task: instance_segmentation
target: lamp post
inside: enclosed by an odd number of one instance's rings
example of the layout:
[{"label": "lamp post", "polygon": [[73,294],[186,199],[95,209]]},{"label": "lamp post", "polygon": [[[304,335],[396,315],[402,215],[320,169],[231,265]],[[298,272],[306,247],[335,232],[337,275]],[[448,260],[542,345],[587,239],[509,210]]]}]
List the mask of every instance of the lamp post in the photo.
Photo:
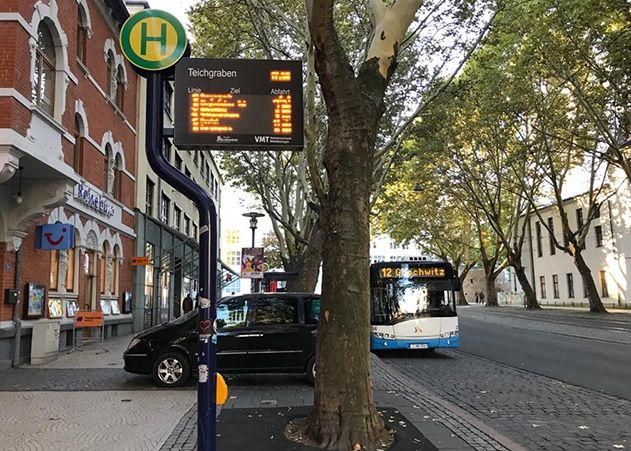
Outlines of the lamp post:
[{"label": "lamp post", "polygon": [[[259,212],[248,212],[241,215],[250,218],[249,225],[250,223],[250,228],[252,232],[252,238],[251,247],[254,248],[255,246],[255,232],[257,228],[258,218],[266,216]],[[256,279],[251,279],[251,290],[253,293],[257,291]]]}]

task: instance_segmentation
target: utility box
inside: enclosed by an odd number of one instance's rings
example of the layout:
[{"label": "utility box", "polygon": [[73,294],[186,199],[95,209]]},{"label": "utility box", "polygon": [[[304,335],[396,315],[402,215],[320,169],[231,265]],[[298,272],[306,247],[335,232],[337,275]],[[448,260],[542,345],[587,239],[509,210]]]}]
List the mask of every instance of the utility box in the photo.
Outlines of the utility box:
[{"label": "utility box", "polygon": [[44,364],[56,359],[58,354],[59,345],[60,325],[59,321],[45,320],[38,320],[33,323],[33,328],[31,348],[31,365],[37,365]]}]

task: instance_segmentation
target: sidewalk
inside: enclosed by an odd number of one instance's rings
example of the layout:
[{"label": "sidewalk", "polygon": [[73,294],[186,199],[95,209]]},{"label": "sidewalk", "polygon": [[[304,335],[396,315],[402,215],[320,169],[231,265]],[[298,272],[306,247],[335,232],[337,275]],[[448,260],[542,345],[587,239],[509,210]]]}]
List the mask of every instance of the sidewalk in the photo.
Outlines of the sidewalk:
[{"label": "sidewalk", "polygon": [[[56,361],[40,366],[25,366],[20,369],[0,372],[0,404],[13,408],[0,410],[1,449],[154,450],[196,449],[196,385],[194,381],[180,390],[160,390],[147,378],[127,374],[123,370],[122,353],[130,341],[129,335],[86,346],[83,351],[61,354]],[[372,371],[375,401],[387,424],[397,430],[397,441],[389,451],[472,450],[521,450],[520,446],[487,426],[466,412],[402,374],[372,355]],[[313,401],[313,389],[303,376],[282,375],[228,375],[229,399],[219,411],[217,427],[218,450],[227,451],[251,448],[256,443],[256,451],[313,450],[288,441],[283,436],[283,430],[289,419],[306,416]]]}]

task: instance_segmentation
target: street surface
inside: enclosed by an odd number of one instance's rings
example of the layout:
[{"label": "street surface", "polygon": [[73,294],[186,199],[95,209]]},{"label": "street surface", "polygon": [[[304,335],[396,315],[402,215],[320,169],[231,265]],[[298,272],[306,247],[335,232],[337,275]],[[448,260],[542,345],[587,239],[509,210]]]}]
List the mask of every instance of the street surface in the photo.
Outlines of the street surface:
[{"label": "street surface", "polygon": [[631,314],[595,315],[573,311],[553,311],[531,312],[509,307],[492,308],[472,306],[460,309],[461,348],[457,351],[439,351],[421,356],[413,352],[401,352],[379,355],[383,360],[410,378],[429,386],[431,390],[472,414],[483,422],[528,449],[554,450],[617,449],[631,449]]}]

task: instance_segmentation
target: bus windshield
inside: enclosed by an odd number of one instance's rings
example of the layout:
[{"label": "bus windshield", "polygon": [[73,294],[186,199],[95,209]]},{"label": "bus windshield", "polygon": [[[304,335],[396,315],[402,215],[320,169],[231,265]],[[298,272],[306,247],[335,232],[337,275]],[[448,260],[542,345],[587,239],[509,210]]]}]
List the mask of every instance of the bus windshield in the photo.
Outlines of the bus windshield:
[{"label": "bus windshield", "polygon": [[404,320],[414,318],[456,316],[453,284],[452,280],[429,280],[421,278],[402,278],[393,279],[381,279],[373,282],[371,293],[372,301],[372,324],[392,324]]}]

